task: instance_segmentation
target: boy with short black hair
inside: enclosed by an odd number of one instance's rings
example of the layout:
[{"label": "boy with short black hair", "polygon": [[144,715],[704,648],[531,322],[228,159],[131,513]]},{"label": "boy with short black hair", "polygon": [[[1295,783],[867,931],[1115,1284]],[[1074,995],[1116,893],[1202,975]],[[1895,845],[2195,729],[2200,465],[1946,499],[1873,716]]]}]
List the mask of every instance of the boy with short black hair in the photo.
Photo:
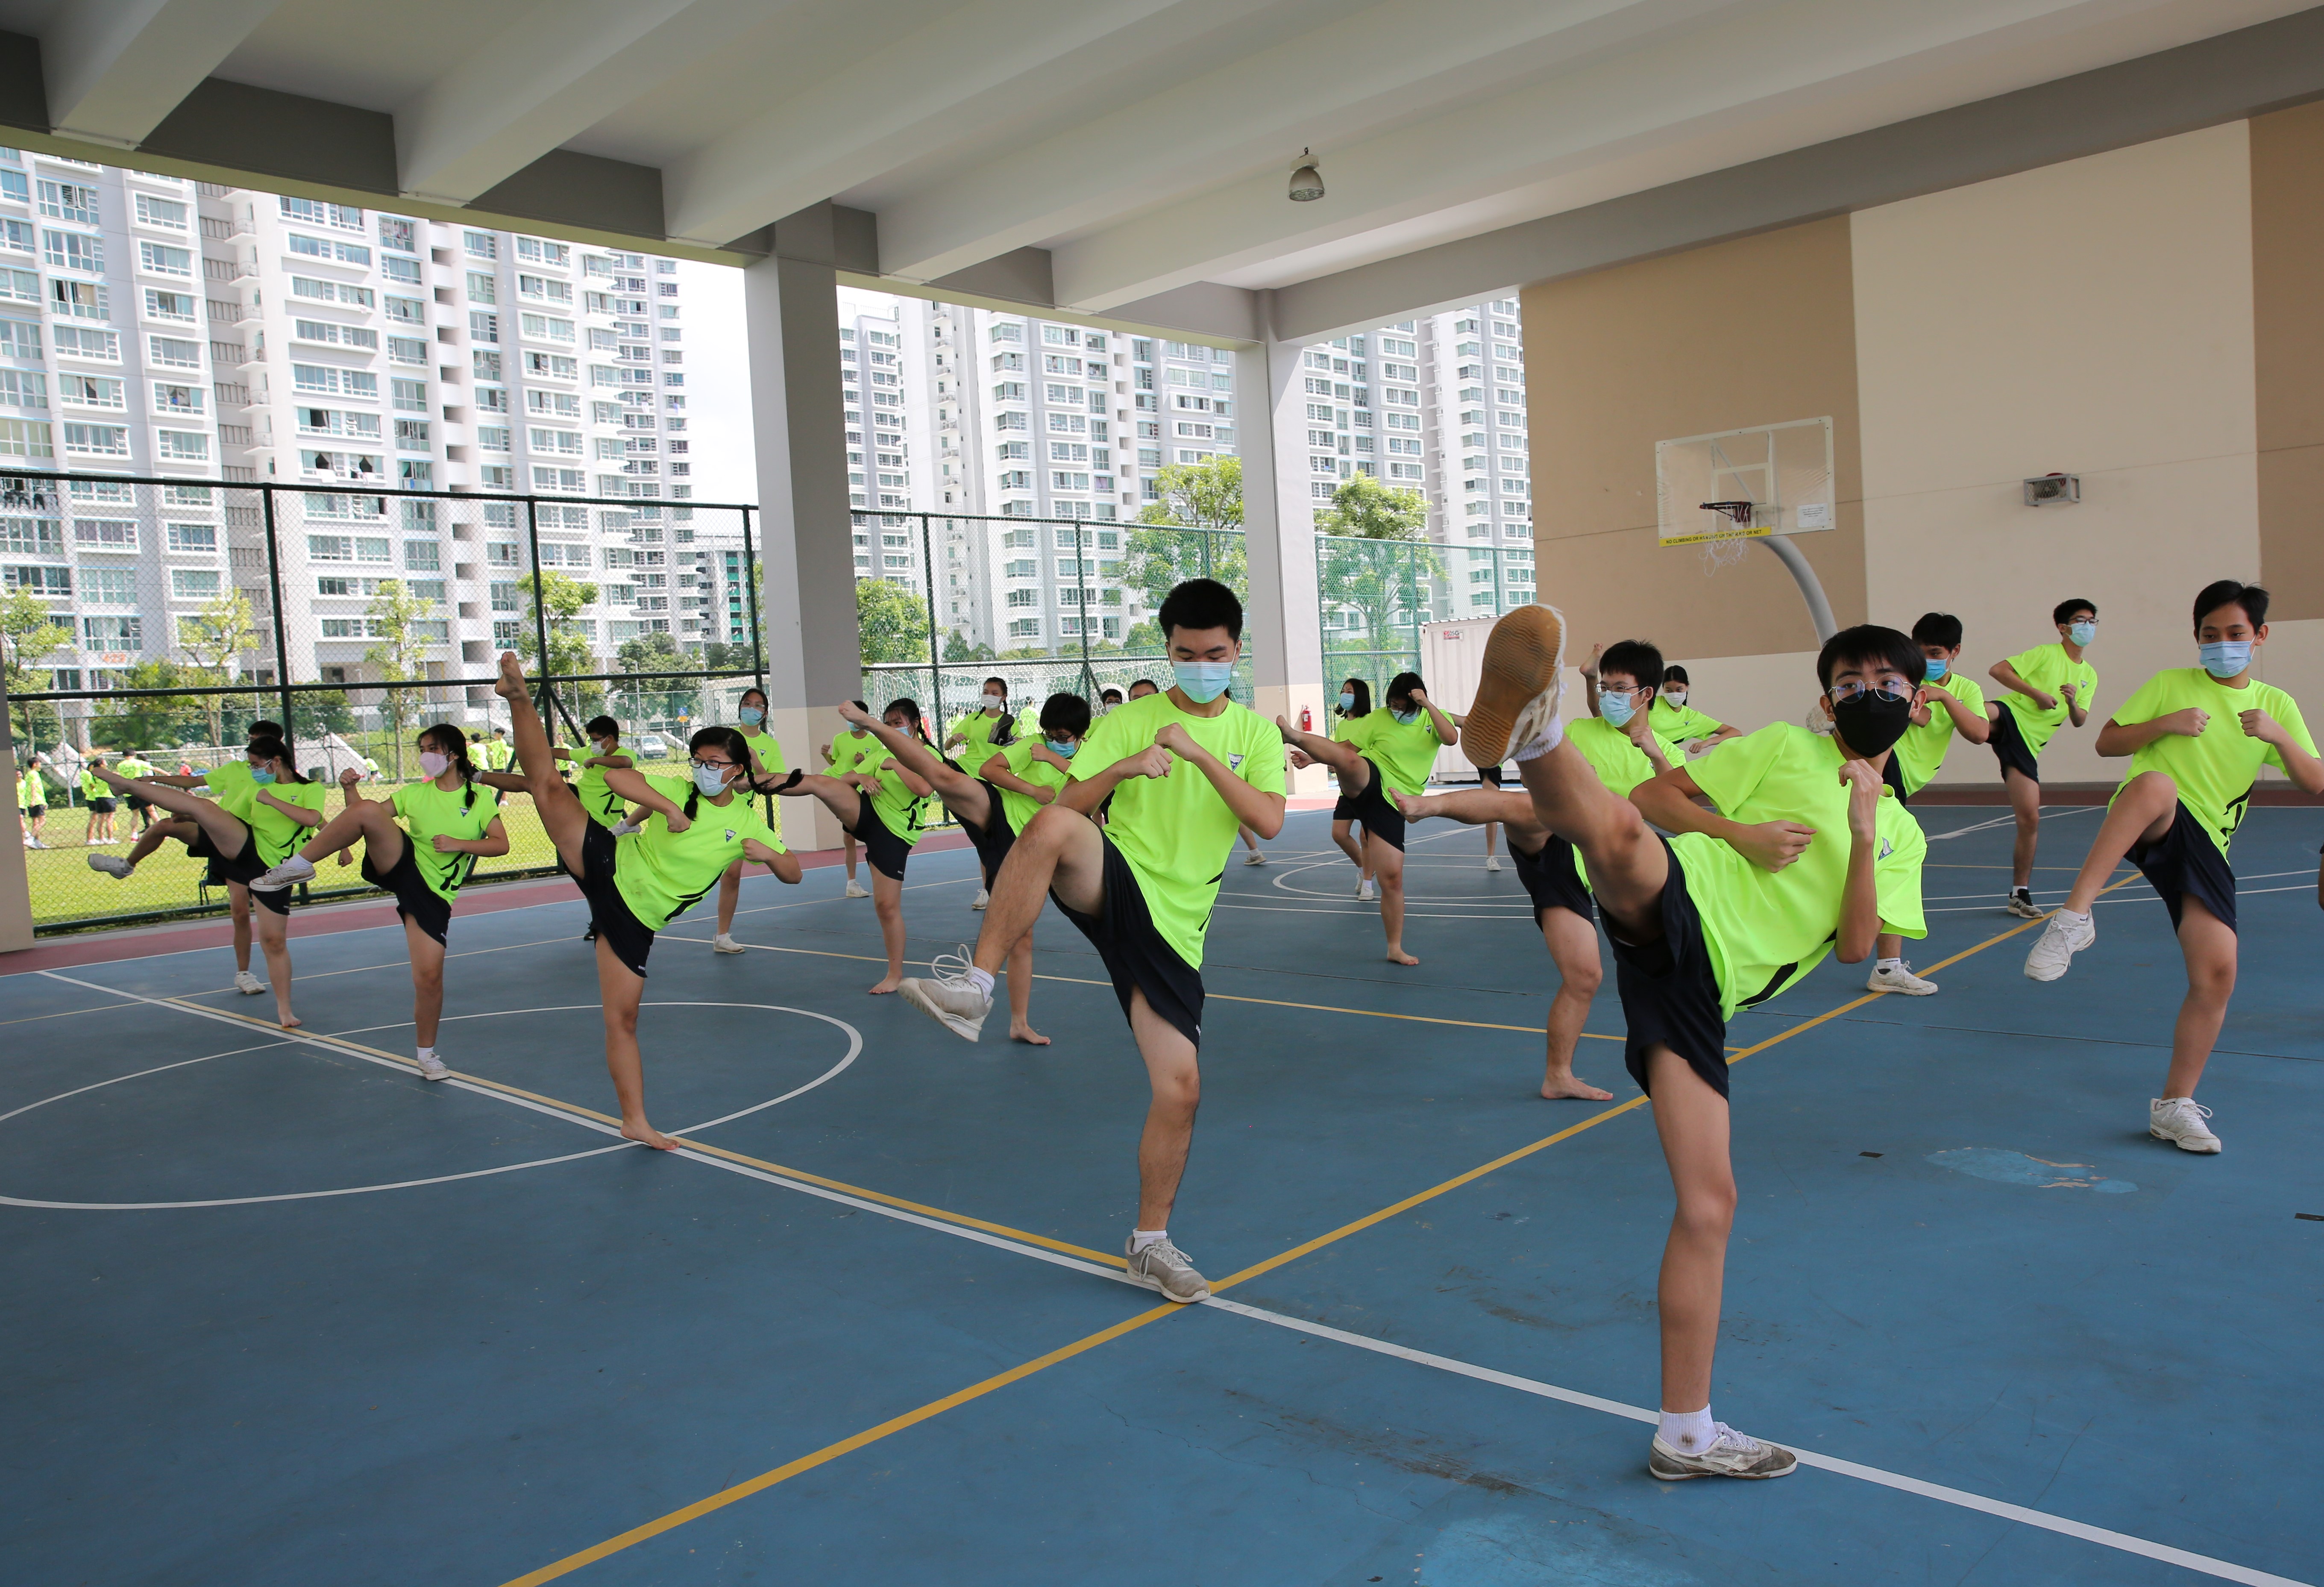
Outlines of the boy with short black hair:
[{"label": "boy with short black hair", "polygon": [[[1905,802],[1935,778],[1957,733],[1963,742],[1984,744],[1991,732],[1981,688],[1954,669],[1961,647],[1964,625],[1954,614],[1925,613],[1914,626],[1911,636],[1923,655],[1923,700],[1914,707],[1912,724],[1895,748],[1886,768],[1886,781],[1901,803]],[[1914,973],[1903,955],[1902,937],[1884,933],[1877,946],[1875,967],[1867,983],[1867,990],[1920,996],[1936,993],[1938,984]]]},{"label": "boy with short black hair", "polygon": [[[1233,592],[1213,579],[1194,579],[1177,586],[1157,614],[1176,677],[1174,687],[1130,701],[1092,726],[1056,800],[1036,812],[1012,844],[997,877],[972,963],[961,973],[901,983],[902,996],[965,1039],[975,1041],[991,1006],[994,975],[1052,896],[1104,962],[1149,1075],[1153,1097],[1139,1148],[1139,1213],[1126,1247],[1130,1278],[1182,1304],[1208,1297],[1208,1283],[1168,1238],[1167,1220],[1185,1167],[1200,1092],[1197,1056],[1204,994],[1200,968],[1210,916],[1239,825],[1272,840],[1285,819],[1285,752],[1277,726],[1226,697],[1241,647],[1243,610]],[[1090,817],[1111,797],[1112,812],[1102,829]]]},{"label": "boy with short black hair", "polygon": [[2297,705],[2288,694],[2251,676],[2251,662],[2268,637],[2269,593],[2230,578],[2207,586],[2194,599],[2193,619],[2200,666],[2160,671],[2139,687],[2100,729],[2096,746],[2101,756],[2131,758],[2131,770],[2117,790],[2064,906],[2054,913],[2024,962],[2026,976],[2045,983],[2063,976],[2073,955],[2096,939],[2090,908],[2120,860],[2127,857],[2164,901],[2185,960],[2190,985],[2174,1026],[2172,1058],[2161,1097],[2150,1100],[2150,1134],[2193,1153],[2218,1153],[2221,1145],[2192,1096],[2223,1021],[2236,970],[2236,888],[2227,853],[2263,765],[2273,765],[2308,794],[2324,793],[2324,766]]},{"label": "boy with short black hair", "polygon": [[1925,844],[1916,824],[1882,784],[1882,768],[1920,698],[1921,653],[1902,632],[1865,624],[1827,641],[1817,661],[1829,734],[1783,723],[1730,740],[1705,760],[1664,770],[1620,800],[1604,785],[1560,722],[1565,622],[1554,609],[1535,604],[1504,615],[1489,636],[1462,746],[1474,763],[1514,754],[1539,822],[1579,849],[1614,950],[1627,1023],[1626,1066],[1648,1094],[1678,1202],[1661,1270],[1662,1414],[1647,1466],[1656,1479],[1784,1477],[1797,1467],[1794,1454],[1714,1422],[1708,1408],[1726,1250],[1737,1199],[1728,1144],[1726,1020],[1781,993],[1833,950],[1844,964],[1868,958],[1881,930],[1923,936],[1920,872]]},{"label": "boy with short black hair", "polygon": [[2052,608],[2059,641],[2034,647],[1989,668],[1989,675],[2006,689],[1986,706],[1991,731],[1987,742],[1998,760],[2015,823],[2012,890],[2006,906],[2009,913],[2025,918],[2042,918],[2043,911],[2034,903],[2029,885],[2038,841],[2040,802],[2039,755],[2062,722],[2083,726],[2096,692],[2097,674],[2083,658],[2096,636],[2098,615],[2094,602],[2072,597]]}]

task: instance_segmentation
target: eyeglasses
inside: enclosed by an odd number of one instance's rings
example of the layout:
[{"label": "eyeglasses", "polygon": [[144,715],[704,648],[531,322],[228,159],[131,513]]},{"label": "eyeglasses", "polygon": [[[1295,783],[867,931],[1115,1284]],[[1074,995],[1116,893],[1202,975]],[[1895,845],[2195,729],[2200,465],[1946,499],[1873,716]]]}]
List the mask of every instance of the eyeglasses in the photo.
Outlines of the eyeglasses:
[{"label": "eyeglasses", "polygon": [[697,757],[690,759],[690,765],[696,769],[715,769],[722,771],[730,770],[737,763],[724,761],[706,761]]},{"label": "eyeglasses", "polygon": [[1894,683],[1884,680],[1868,685],[1862,682],[1855,682],[1831,685],[1827,692],[1834,703],[1846,703],[1864,696],[1868,692],[1876,697],[1894,703],[1910,700],[1915,687],[1905,683]]}]

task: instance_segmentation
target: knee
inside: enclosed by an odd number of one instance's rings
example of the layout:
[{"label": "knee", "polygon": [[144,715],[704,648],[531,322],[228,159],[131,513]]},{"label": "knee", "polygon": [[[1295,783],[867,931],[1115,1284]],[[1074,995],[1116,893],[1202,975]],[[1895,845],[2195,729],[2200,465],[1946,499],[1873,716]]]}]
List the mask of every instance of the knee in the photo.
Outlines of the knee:
[{"label": "knee", "polygon": [[2199,1001],[2214,1005],[2224,1005],[2231,997],[2236,981],[2236,968],[2234,963],[2215,961],[2190,964],[2189,969],[2190,994]]},{"label": "knee", "polygon": [[1020,844],[1029,843],[1043,849],[1054,849],[1063,843],[1074,824],[1087,821],[1079,812],[1053,802],[1035,813],[1018,840]]},{"label": "knee", "polygon": [[1154,1076],[1152,1082],[1154,1101],[1157,1108],[1185,1115],[1191,1115],[1198,1107],[1201,1089],[1198,1071],[1189,1068],[1185,1072],[1160,1074]]},{"label": "knee", "polygon": [[1724,1240],[1731,1231],[1737,1202],[1737,1192],[1730,1177],[1711,1184],[1691,1186],[1679,1195],[1674,1227],[1687,1235]]},{"label": "knee", "polygon": [[634,1039],[638,1021],[638,1009],[634,1006],[612,1006],[604,1010],[604,1023],[609,1033]]},{"label": "knee", "polygon": [[1585,1000],[1593,998],[1602,984],[1603,973],[1601,964],[1593,958],[1562,972],[1562,990]]}]

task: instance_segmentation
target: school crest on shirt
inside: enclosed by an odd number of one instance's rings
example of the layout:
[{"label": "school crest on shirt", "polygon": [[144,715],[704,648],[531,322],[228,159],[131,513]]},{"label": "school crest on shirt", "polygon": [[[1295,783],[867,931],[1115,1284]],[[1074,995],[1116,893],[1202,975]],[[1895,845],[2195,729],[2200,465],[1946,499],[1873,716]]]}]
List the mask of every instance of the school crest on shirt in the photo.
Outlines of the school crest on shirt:
[{"label": "school crest on shirt", "polygon": [[1886,837],[1883,835],[1877,858],[1882,861],[1890,856],[1895,852],[1894,845]]},{"label": "school crest on shirt", "polygon": [[1239,771],[1245,758],[1243,754],[1239,752],[1230,752],[1227,758],[1231,771]]},{"label": "school crest on shirt", "polygon": [[735,829],[724,829],[724,835],[725,842],[732,843],[737,838]]}]

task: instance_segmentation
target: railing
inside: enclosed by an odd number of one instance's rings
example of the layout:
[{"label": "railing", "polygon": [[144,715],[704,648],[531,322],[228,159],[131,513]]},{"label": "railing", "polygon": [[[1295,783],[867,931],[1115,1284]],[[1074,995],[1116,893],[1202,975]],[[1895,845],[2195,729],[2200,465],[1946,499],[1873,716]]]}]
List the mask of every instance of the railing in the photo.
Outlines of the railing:
[{"label": "railing", "polygon": [[1493,616],[1535,599],[1532,547],[1447,544],[1317,535],[1318,602],[1323,614],[1322,667],[1327,697],[1335,697],[1338,684],[1352,677],[1367,680],[1377,704],[1388,682],[1400,671],[1421,671],[1423,624]]}]

